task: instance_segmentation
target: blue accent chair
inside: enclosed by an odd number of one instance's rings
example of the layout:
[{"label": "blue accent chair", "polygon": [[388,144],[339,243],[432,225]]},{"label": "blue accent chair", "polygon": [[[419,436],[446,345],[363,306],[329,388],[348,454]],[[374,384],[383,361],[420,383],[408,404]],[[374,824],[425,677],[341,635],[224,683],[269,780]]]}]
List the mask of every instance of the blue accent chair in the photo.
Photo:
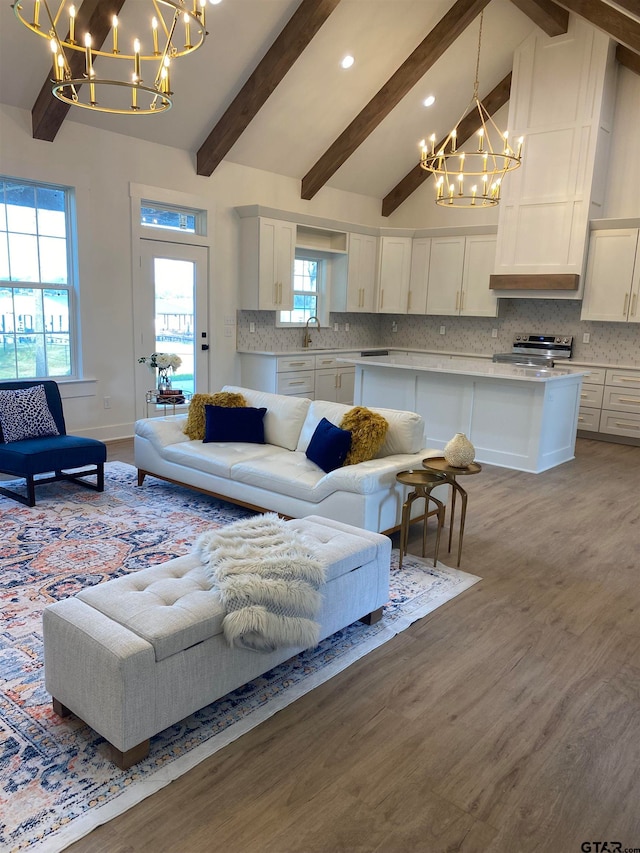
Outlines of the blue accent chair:
[{"label": "blue accent chair", "polygon": [[[26,496],[1,486],[0,493],[30,507],[35,506],[35,485],[61,480],[71,480],[100,492],[104,491],[104,466],[107,456],[106,444],[98,440],[79,436],[67,435],[60,393],[57,383],[51,380],[0,381],[0,390],[14,390],[44,385],[48,406],[59,430],[60,435],[32,438],[6,443],[0,429],[0,473],[26,480]],[[89,475],[96,475],[96,484],[82,479]],[[52,473],[48,478],[37,475]]]}]

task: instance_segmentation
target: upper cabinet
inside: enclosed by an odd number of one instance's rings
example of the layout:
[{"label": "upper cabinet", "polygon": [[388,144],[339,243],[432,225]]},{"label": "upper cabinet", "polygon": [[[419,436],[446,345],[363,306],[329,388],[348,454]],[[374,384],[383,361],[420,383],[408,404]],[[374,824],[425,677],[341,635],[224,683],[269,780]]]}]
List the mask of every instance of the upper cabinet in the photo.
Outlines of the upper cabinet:
[{"label": "upper cabinet", "polygon": [[412,237],[381,236],[380,241],[380,254],[378,300],[378,313],[407,313],[411,265]]},{"label": "upper cabinet", "polygon": [[426,311],[426,304],[429,276],[429,269],[431,250],[431,237],[426,237],[414,238],[412,242],[410,278],[406,312],[410,314],[419,314],[424,315]]},{"label": "upper cabinet", "polygon": [[332,298],[333,310],[340,311],[367,313],[375,313],[375,294],[378,241],[377,237],[370,235],[355,233],[349,235],[346,287],[335,293],[335,298]]},{"label": "upper cabinet", "polygon": [[296,223],[277,220],[259,216],[241,219],[240,288],[240,308],[247,310],[291,310],[293,306],[293,273],[296,239]]},{"label": "upper cabinet", "polygon": [[426,314],[472,316],[497,316],[498,301],[495,295],[489,288],[489,279],[494,267],[496,239],[495,235],[474,235],[476,236],[435,237],[431,239],[431,245],[426,310]]},{"label": "upper cabinet", "polygon": [[624,322],[640,322],[640,308],[638,304],[640,287],[640,251],[639,228],[626,228],[595,231],[591,233],[584,297],[582,305],[581,320],[588,320]]}]

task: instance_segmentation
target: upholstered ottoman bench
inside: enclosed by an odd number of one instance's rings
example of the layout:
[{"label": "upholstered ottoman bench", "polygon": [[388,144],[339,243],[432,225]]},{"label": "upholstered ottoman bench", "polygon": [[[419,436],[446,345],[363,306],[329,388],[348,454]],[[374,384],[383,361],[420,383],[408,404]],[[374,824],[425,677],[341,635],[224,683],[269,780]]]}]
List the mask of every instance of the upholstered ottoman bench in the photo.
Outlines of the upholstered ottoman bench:
[{"label": "upholstered ottoman bench", "polygon": [[[226,614],[217,591],[212,588],[200,557],[194,553],[83,590],[76,595],[48,606],[43,613],[45,687],[53,698],[53,708],[61,717],[73,712],[108,741],[113,761],[124,769],[147,757],[152,736],[302,651],[302,647],[289,647],[263,652],[229,645],[221,625]],[[303,534],[315,559],[326,568],[326,582],[321,586],[320,640],[358,620],[377,621],[389,596],[390,538],[314,515],[285,523]]]}]

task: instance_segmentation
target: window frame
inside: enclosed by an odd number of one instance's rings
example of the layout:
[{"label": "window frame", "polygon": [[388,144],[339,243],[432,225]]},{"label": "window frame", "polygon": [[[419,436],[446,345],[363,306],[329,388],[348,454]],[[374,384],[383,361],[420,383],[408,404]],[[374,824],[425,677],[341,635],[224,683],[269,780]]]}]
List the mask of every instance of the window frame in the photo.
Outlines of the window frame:
[{"label": "window frame", "polygon": [[[327,326],[329,321],[329,283],[331,272],[331,265],[332,257],[330,253],[318,250],[296,248],[294,260],[309,260],[318,262],[318,269],[316,293],[316,314],[321,326]],[[302,328],[306,326],[307,320],[299,322],[288,322],[281,319],[282,313],[291,313],[287,312],[276,311],[276,318],[275,325],[279,328]],[[307,294],[309,291],[296,291],[294,286],[293,293]]]},{"label": "window frame", "polygon": [[[74,187],[66,184],[20,177],[0,173],[0,182],[62,192],[64,197],[65,242],[66,260],[66,283],[43,281],[27,281],[20,279],[4,278],[0,279],[0,287],[12,291],[29,289],[41,292],[52,290],[66,291],[68,306],[68,327],[69,373],[57,373],[49,371],[45,374],[21,375],[16,370],[14,377],[4,377],[1,381],[41,380],[50,379],[58,382],[77,381],[80,377],[79,337],[80,331],[78,287],[78,240],[76,194]],[[7,221],[7,229],[1,233],[7,234],[7,248],[9,252],[8,235],[22,232],[10,231]],[[14,310],[14,333],[17,337],[18,320]],[[43,236],[36,229],[35,238]],[[7,259],[11,264],[10,252]],[[43,334],[46,340],[46,330]]]}]

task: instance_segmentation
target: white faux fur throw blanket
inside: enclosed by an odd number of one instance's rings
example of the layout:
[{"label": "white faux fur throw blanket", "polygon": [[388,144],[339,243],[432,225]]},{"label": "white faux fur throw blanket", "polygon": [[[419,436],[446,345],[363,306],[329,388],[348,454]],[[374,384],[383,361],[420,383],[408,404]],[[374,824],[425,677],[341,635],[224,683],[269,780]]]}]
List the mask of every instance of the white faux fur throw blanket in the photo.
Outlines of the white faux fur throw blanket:
[{"label": "white faux fur throw blanket", "polygon": [[259,651],[271,651],[279,647],[312,647],[318,644],[320,625],[316,620],[321,602],[319,588],[325,579],[325,569],[314,557],[302,533],[293,529],[273,512],[229,524],[221,529],[202,534],[193,547],[204,564],[213,587],[218,590],[227,613],[223,621],[223,631],[230,644]]}]

